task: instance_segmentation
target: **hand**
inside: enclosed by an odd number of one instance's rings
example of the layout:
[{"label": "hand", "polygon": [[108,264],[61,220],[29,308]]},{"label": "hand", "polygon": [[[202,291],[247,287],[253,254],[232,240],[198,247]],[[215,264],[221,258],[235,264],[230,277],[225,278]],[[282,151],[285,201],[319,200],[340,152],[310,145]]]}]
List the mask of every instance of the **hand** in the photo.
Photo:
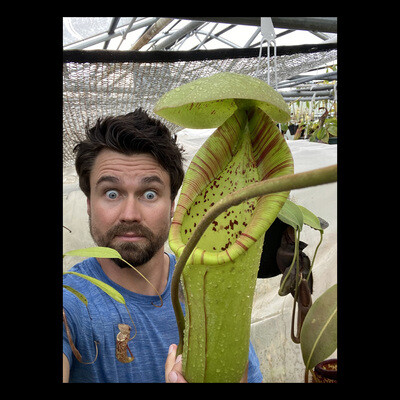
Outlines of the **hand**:
[{"label": "hand", "polygon": [[242,378],[239,383],[247,383],[248,375],[248,365],[249,363],[247,362],[245,371],[242,377]]},{"label": "hand", "polygon": [[[165,377],[166,383],[187,383],[182,374],[182,358],[181,354],[176,357],[177,345],[171,344],[165,365]],[[246,367],[246,368],[240,383],[247,383],[248,373],[248,361]]]},{"label": "hand", "polygon": [[171,344],[165,365],[165,379],[166,383],[187,383],[182,374],[182,355],[178,355],[176,358],[177,344]]}]

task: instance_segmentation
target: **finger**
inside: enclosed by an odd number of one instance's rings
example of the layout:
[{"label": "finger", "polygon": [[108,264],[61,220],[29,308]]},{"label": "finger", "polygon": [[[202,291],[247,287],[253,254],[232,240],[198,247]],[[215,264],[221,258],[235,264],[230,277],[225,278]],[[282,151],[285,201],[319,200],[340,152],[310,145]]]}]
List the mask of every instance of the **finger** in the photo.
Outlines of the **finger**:
[{"label": "finger", "polygon": [[241,380],[240,379],[240,383],[247,383],[248,377],[248,365],[249,363],[247,362],[246,368]]},{"label": "finger", "polygon": [[168,381],[168,376],[172,369],[175,363],[176,357],[177,345],[175,344],[171,344],[169,348],[168,355],[165,364],[165,379],[167,383]]},{"label": "finger", "polygon": [[172,369],[168,375],[168,382],[173,383],[187,383],[182,374],[182,354],[178,355],[175,361],[175,363]]}]

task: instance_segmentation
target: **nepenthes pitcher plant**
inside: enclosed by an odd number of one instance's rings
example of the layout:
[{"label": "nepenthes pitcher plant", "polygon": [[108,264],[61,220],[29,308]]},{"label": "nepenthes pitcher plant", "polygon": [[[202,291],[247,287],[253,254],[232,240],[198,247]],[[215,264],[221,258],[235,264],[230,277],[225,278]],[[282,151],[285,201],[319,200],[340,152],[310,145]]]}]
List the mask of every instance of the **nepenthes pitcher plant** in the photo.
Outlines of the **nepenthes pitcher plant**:
[{"label": "nepenthes pitcher plant", "polygon": [[[220,73],[183,85],[163,95],[155,106],[154,113],[185,128],[217,128],[197,152],[188,168],[170,230],[169,245],[178,258],[172,285],[172,295],[180,336],[178,351],[183,353],[183,373],[188,382],[240,382],[248,360],[252,303],[265,232],[277,217],[289,194],[289,189],[311,184],[293,180],[293,159],[290,151],[276,124],[290,119],[289,110],[281,95],[261,80],[240,74],[228,73]],[[185,318],[178,300],[178,282],[180,278],[185,298]],[[277,181],[292,183],[275,186]],[[330,171],[332,180],[335,174]]]}]

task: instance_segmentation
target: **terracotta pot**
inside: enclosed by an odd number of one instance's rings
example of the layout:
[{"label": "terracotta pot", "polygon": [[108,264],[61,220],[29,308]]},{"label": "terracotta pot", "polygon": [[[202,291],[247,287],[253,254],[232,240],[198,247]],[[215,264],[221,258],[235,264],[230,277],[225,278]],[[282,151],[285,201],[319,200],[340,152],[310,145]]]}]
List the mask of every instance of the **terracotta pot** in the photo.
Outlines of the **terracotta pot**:
[{"label": "terracotta pot", "polygon": [[337,383],[337,359],[329,359],[324,361],[323,361],[315,366],[314,371],[313,377],[312,379],[313,383]]}]

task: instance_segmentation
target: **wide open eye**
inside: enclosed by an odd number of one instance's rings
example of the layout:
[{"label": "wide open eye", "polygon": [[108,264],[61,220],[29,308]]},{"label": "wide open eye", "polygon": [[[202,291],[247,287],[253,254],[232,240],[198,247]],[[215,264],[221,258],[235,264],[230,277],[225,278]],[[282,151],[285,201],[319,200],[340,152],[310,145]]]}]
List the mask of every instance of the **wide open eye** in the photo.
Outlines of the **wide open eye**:
[{"label": "wide open eye", "polygon": [[156,198],[156,192],[152,190],[149,190],[144,193],[144,196],[147,201],[148,200],[152,200]]},{"label": "wide open eye", "polygon": [[108,190],[106,193],[106,197],[109,199],[113,200],[117,198],[118,196],[118,192],[115,190]]}]

